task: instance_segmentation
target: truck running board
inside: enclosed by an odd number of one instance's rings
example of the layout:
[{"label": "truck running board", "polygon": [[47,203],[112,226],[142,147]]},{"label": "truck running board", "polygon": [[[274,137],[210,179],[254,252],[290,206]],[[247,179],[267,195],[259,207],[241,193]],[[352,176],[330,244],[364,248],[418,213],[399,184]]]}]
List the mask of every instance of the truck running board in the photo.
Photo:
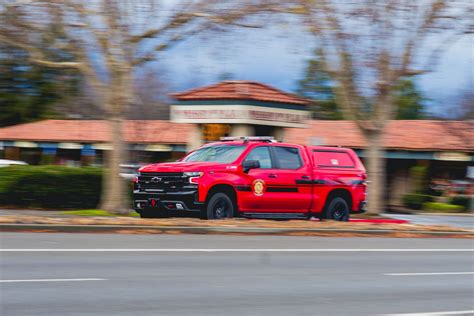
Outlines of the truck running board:
[{"label": "truck running board", "polygon": [[244,212],[240,214],[246,218],[270,219],[308,219],[308,215],[304,213],[260,213]]}]

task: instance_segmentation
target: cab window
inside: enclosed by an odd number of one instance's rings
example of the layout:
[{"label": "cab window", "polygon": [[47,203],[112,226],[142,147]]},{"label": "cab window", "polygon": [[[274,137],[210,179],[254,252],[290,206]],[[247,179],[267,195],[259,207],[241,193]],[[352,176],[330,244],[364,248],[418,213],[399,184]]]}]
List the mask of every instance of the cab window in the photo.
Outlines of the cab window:
[{"label": "cab window", "polygon": [[242,153],[246,148],[245,146],[237,145],[217,145],[215,146],[210,146],[202,147],[191,153],[182,159],[181,161],[190,162],[208,162],[227,163],[231,163],[235,161]]},{"label": "cab window", "polygon": [[302,167],[302,162],[298,148],[290,147],[286,147],[276,146],[274,147],[275,155],[278,164],[277,165],[279,169],[289,169],[294,170],[298,169]]},{"label": "cab window", "polygon": [[272,167],[272,162],[269,147],[265,146],[260,146],[262,147],[257,147],[252,150],[251,151],[247,156],[244,161],[253,160],[258,160],[260,163],[260,168],[265,169],[271,169]]}]

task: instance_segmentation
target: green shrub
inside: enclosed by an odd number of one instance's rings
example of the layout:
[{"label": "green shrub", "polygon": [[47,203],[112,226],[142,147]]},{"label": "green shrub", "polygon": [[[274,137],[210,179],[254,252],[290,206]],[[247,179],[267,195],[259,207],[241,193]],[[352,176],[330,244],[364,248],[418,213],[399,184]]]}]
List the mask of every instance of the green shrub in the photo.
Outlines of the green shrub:
[{"label": "green shrub", "polygon": [[435,202],[427,202],[423,204],[423,210],[429,211],[440,212],[461,212],[465,209],[464,208],[463,206],[445,203]]},{"label": "green shrub", "polygon": [[417,166],[412,166],[409,171],[411,179],[412,178],[413,179],[414,191],[418,193],[426,193],[426,191],[428,187],[428,179],[427,175],[428,173],[428,169],[426,166],[420,165],[415,165]]},{"label": "green shrub", "polygon": [[0,168],[0,205],[9,205],[21,207],[57,208],[62,209],[92,208],[96,207],[100,200],[102,171],[101,169],[88,167],[82,168],[78,168],[59,166],[12,166],[8,167]]},{"label": "green shrub", "polygon": [[403,203],[405,207],[412,209],[419,210],[422,208],[423,204],[427,202],[431,202],[433,199],[433,197],[429,195],[423,194],[414,194],[410,193],[412,194],[407,194],[403,196]]},{"label": "green shrub", "polygon": [[454,196],[450,201],[451,204],[463,206],[466,209],[468,209],[470,204],[470,200],[469,197],[465,196]]}]

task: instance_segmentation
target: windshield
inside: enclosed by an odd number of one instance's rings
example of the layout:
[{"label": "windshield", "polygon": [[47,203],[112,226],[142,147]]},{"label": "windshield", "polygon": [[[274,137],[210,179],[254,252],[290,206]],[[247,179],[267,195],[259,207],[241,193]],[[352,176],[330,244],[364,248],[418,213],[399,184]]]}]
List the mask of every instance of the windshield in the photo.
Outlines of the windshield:
[{"label": "windshield", "polygon": [[242,153],[245,150],[246,146],[230,145],[219,145],[217,146],[210,146],[201,148],[193,152],[183,159],[182,161],[191,162],[211,162],[226,163],[230,163],[236,160]]}]

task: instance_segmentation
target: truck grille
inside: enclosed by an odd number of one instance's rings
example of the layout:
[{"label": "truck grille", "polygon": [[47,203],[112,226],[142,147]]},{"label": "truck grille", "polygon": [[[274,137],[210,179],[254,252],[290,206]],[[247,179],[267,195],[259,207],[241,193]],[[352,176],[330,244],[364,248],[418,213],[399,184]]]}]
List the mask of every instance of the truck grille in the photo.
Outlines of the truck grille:
[{"label": "truck grille", "polygon": [[189,185],[188,178],[189,177],[185,177],[183,173],[169,172],[170,173],[162,172],[158,173],[154,172],[153,173],[142,173],[138,178],[138,188],[141,190],[153,192],[173,192],[182,191],[183,187]]}]

